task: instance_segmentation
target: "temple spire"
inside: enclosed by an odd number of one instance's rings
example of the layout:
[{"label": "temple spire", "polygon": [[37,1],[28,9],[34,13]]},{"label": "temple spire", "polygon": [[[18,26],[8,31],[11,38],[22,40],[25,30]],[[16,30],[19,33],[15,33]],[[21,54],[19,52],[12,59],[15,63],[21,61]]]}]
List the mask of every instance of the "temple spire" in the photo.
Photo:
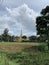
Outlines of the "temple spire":
[{"label": "temple spire", "polygon": [[23,36],[22,32],[22,28],[21,30],[20,35],[20,40],[19,40],[21,43],[22,39],[22,34]]},{"label": "temple spire", "polygon": [[22,37],[22,28],[21,30],[20,37]]}]

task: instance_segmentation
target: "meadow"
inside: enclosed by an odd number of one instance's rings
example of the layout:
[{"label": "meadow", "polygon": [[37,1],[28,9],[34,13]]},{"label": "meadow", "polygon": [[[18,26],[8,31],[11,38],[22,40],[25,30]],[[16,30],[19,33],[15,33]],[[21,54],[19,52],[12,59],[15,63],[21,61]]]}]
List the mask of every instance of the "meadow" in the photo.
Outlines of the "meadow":
[{"label": "meadow", "polygon": [[22,42],[24,43],[20,42],[16,43],[18,42],[8,42],[4,43],[6,42],[1,42],[0,45],[0,65],[49,65],[49,50],[46,48],[48,48],[45,43],[37,43],[27,42]]}]

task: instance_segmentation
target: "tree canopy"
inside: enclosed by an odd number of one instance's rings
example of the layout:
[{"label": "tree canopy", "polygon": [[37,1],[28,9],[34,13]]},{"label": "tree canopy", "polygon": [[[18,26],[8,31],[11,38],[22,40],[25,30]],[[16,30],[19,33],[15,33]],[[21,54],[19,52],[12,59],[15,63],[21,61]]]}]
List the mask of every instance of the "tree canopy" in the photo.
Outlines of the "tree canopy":
[{"label": "tree canopy", "polygon": [[42,15],[37,17],[36,20],[36,24],[37,34],[40,35],[45,35],[43,34],[48,35],[49,31],[49,6],[45,7],[47,8],[42,9],[41,13]]},{"label": "tree canopy", "polygon": [[[45,40],[47,39],[48,40],[48,43],[49,43],[49,6],[47,6],[46,8],[42,9],[42,11],[41,11],[41,16],[39,16],[36,18],[36,30],[37,30],[37,35],[40,35],[40,37],[44,38]],[[48,44],[49,47],[49,44]],[[46,38],[46,39],[45,39]]]}]

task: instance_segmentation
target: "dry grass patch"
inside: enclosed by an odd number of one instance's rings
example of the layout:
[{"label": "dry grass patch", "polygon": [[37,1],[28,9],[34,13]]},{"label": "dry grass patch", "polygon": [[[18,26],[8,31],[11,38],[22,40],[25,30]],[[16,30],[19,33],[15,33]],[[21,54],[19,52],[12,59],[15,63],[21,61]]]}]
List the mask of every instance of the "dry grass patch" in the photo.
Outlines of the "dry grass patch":
[{"label": "dry grass patch", "polygon": [[7,42],[9,43],[5,42],[7,43],[3,42],[5,43],[0,43],[0,52],[4,52],[13,53],[20,52],[25,49],[25,50],[28,49],[29,50],[30,49],[34,50],[32,49],[37,49],[36,45],[37,46],[40,44],[38,43],[21,43],[11,42],[13,43]]}]

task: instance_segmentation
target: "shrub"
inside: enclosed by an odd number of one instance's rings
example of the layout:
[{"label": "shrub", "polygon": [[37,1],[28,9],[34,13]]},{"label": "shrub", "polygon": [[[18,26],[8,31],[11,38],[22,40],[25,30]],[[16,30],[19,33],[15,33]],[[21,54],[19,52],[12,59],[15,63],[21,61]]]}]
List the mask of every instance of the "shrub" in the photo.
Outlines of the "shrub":
[{"label": "shrub", "polygon": [[48,46],[46,45],[40,45],[39,47],[38,45],[38,50],[41,51],[47,51],[48,50]]}]

